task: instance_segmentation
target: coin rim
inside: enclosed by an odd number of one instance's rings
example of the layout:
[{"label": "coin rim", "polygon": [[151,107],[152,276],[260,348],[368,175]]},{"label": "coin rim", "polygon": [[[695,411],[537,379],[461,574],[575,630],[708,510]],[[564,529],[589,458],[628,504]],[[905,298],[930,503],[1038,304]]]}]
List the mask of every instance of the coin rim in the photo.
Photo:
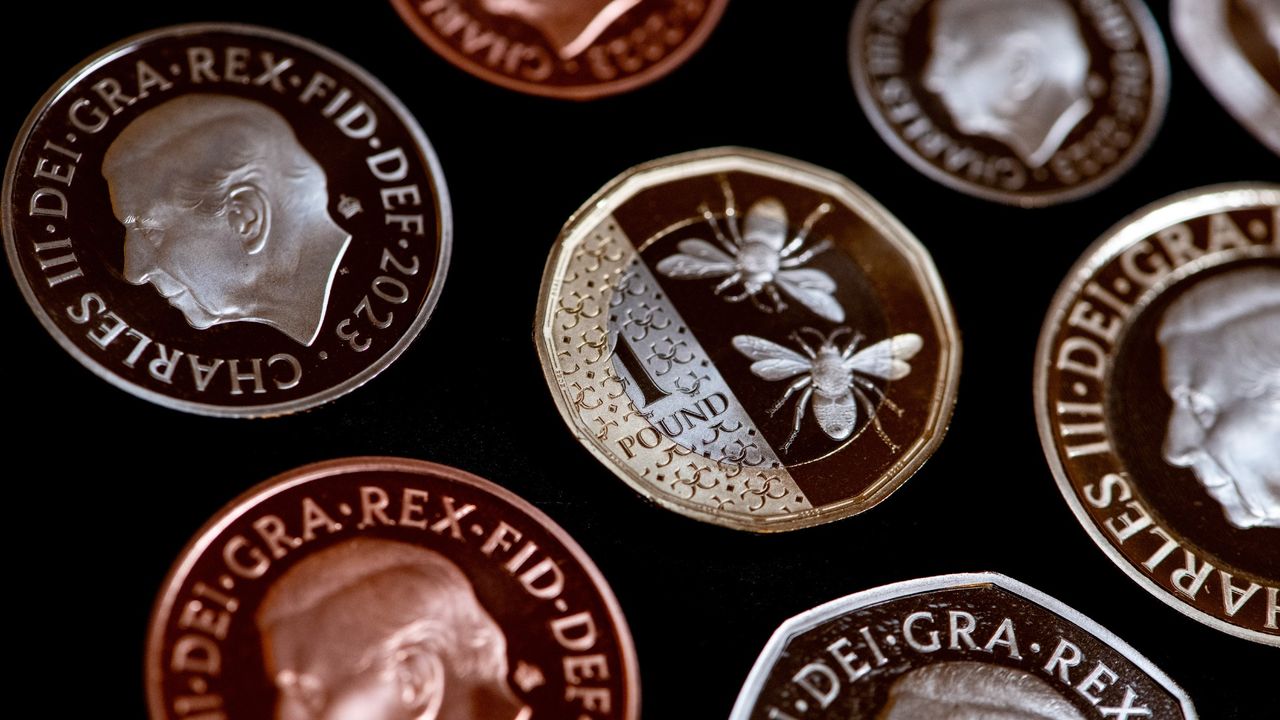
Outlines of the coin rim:
[{"label": "coin rim", "polygon": [[385,456],[357,456],[310,463],[276,475],[244,492],[224,506],[202,526],[180,552],[164,580],[152,610],[146,641],[144,676],[149,716],[154,720],[167,720],[169,716],[164,705],[162,654],[165,628],[182,586],[193,567],[227,528],[265,500],[305,484],[343,475],[370,472],[397,472],[446,480],[472,487],[496,497],[534,520],[555,538],[584,570],[604,604],[615,627],[625,676],[624,685],[628,695],[623,720],[638,720],[640,704],[640,674],[632,637],[623,611],[606,579],[582,547],[557,523],[526,500],[493,482],[458,468],[422,460]]},{"label": "coin rim", "polygon": [[[601,464],[646,499],[687,517],[739,530],[761,533],[783,532],[815,526],[855,515],[878,505],[910,479],[936,451],[945,436],[954,413],[961,370],[962,342],[950,300],[929,250],[895,216],[859,186],[840,174],[797,159],[749,148],[726,146],[681,153],[639,164],[614,177],[570,216],[551,248],[539,288],[533,336],[543,374],[561,416],[572,434]],[[930,321],[938,328],[941,347],[939,365],[944,373],[941,392],[933,394],[929,409],[937,415],[912,444],[918,450],[896,461],[863,493],[828,504],[785,515],[748,520],[658,494],[590,442],[576,422],[554,367],[554,349],[547,347],[543,331],[551,307],[550,288],[560,280],[558,270],[566,239],[575,233],[591,227],[642,190],[668,182],[649,178],[652,174],[664,175],[683,165],[702,165],[719,161],[736,169],[833,195],[832,199],[844,203],[906,259],[931,311]],[[823,183],[833,188],[814,188]]]},{"label": "coin rim", "polygon": [[1122,654],[1173,695],[1180,703],[1186,720],[1197,720],[1197,714],[1191,699],[1183,689],[1151,661],[1119,637],[1079,611],[1026,584],[996,572],[978,572],[940,575],[893,583],[854,593],[807,610],[785,621],[772,635],[752,667],[729,715],[729,720],[748,720],[772,668],[794,637],[848,613],[912,595],[971,586],[991,586],[1021,597],[1065,619]]},{"label": "coin rim", "polygon": [[1135,564],[1111,543],[1085,508],[1074,487],[1058,452],[1048,410],[1048,374],[1051,361],[1053,338],[1066,316],[1071,303],[1097,271],[1131,245],[1173,224],[1212,213],[1265,205],[1267,195],[1280,206],[1280,184],[1260,183],[1218,184],[1185,191],[1154,202],[1131,214],[1109,229],[1087,248],[1065,276],[1048,309],[1037,344],[1033,382],[1033,404],[1042,449],[1059,490],[1079,522],[1089,536],[1120,569],[1139,585],[1167,605],[1187,616],[1213,628],[1239,638],[1280,647],[1280,638],[1230,623],[1179,599],[1159,584],[1136,569]]},{"label": "coin rim", "polygon": [[1093,194],[1111,185],[1128,172],[1149,150],[1159,132],[1167,112],[1170,81],[1170,61],[1163,35],[1149,8],[1142,0],[1123,0],[1139,29],[1152,61],[1153,94],[1150,112],[1127,156],[1095,177],[1077,185],[1059,190],[1032,194],[995,190],[961,178],[936,167],[922,157],[895,132],[875,103],[870,90],[859,48],[859,40],[865,33],[867,20],[873,4],[872,0],[865,0],[857,4],[852,20],[848,44],[849,68],[856,95],[865,115],[881,137],[899,156],[924,175],[947,187],[981,199],[1029,209],[1043,207],[1076,200]]},{"label": "coin rim", "polygon": [[506,89],[542,97],[580,101],[586,101],[623,93],[653,82],[674,71],[704,45],[714,29],[719,25],[729,0],[708,0],[708,11],[685,43],[649,67],[626,77],[599,83],[565,86],[553,86],[535,82],[516,79],[491,70],[452,48],[449,44],[426,28],[426,21],[418,16],[410,0],[389,0],[391,4],[404,23],[420,40],[454,67],[480,79]]},{"label": "coin rim", "polygon": [[[426,325],[440,297],[452,252],[453,219],[450,198],[438,157],[418,122],[401,101],[370,73],[337,52],[298,35],[266,27],[247,24],[210,22],[172,25],[136,34],[95,52],[57,80],[37,102],[18,133],[5,168],[0,206],[6,255],[20,290],[42,326],[71,356],[102,379],[135,396],[170,409],[217,417],[272,417],[313,408],[343,396],[368,382],[399,358]],[[175,398],[130,381],[83,351],[56,325],[30,285],[22,269],[13,224],[13,184],[19,158],[37,122],[57,100],[74,89],[75,84],[89,74],[148,40],[201,34],[208,32],[223,32],[268,39],[295,46],[346,71],[382,100],[403,124],[418,147],[427,172],[435,186],[439,253],[421,310],[397,342],[377,360],[345,380],[310,395],[282,402],[232,407]]]}]

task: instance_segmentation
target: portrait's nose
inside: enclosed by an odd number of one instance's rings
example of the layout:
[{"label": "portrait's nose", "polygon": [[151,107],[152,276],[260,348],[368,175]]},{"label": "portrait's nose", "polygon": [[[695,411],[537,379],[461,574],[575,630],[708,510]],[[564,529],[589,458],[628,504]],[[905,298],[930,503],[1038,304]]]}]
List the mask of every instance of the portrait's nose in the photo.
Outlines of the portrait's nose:
[{"label": "portrait's nose", "polygon": [[1196,454],[1202,450],[1204,436],[1204,429],[1196,420],[1190,410],[1180,405],[1175,405],[1168,424],[1162,450],[1165,459],[1171,464],[1182,467],[1190,466],[1193,462]]},{"label": "portrait's nose", "polygon": [[126,279],[131,283],[140,285],[146,282],[155,270],[155,249],[153,243],[139,229],[128,229],[126,233],[126,238],[124,246],[124,253],[123,273]]}]

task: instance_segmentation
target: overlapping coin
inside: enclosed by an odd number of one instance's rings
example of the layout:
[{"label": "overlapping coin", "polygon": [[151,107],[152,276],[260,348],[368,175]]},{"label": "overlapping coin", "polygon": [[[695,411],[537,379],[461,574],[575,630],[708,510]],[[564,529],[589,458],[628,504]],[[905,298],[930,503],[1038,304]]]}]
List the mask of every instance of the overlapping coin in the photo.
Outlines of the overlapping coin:
[{"label": "overlapping coin", "polygon": [[637,491],[667,508],[706,521],[753,531],[791,530],[860,512],[881,501],[920,467],[940,442],[956,397],[960,347],[949,303],[927,251],[885,210],[845,178],[796,160],[733,148],[693,152],[637,167],[611,182],[569,221],[556,244],[544,274],[534,337],[553,396],[571,430],[598,459]]},{"label": "overlapping coin", "polygon": [[995,573],[940,576],[898,583],[858,593],[818,607],[789,620],[773,635],[750,673],[730,716],[731,720],[873,719],[880,720],[1082,720],[1088,718],[1194,720],[1197,716],[1189,698],[1171,679],[1126,643],[1075,610],[1023,584]]},{"label": "overlapping coin", "polygon": [[654,81],[680,66],[704,43],[724,12],[726,0],[439,0],[391,0],[394,7],[419,38],[453,65],[499,86],[533,94],[581,101],[623,92]]},{"label": "overlapping coin", "polygon": [[546,516],[505,490],[460,470],[418,461],[387,458],[357,458],[310,465],[269,480],[234,501],[200,531],[176,563],[156,604],[147,645],[146,688],[152,720],[212,718],[560,718],[637,719],[639,698],[637,667],[626,623],[607,584],[581,548]]},{"label": "overlapping coin", "polygon": [[1276,154],[1280,156],[1280,3],[1275,0],[1172,0],[1170,10],[1174,35],[1184,55],[1204,83],[1231,114]]},{"label": "overlapping coin", "polygon": [[17,282],[42,324],[69,353],[99,376],[140,397],[173,408],[212,415],[257,417],[305,409],[348,392],[386,368],[420,332],[439,295],[449,257],[451,225],[448,195],[433,151],[415,120],[381,84],[351,62],[307,40],[264,28],[219,24],[180,26],[149,32],[105,49],[62,78],[37,105],[17,139],[3,181],[3,226],[6,249]]},{"label": "overlapping coin", "polygon": [[851,71],[860,104],[879,133],[896,152],[925,175],[952,188],[989,200],[1030,207],[1065,201],[1091,194],[1117,179],[1145,152],[1163,119],[1169,84],[1168,58],[1159,30],[1142,0],[862,0],[855,11],[850,42]]},{"label": "overlapping coin", "polygon": [[1280,309],[1280,185],[1248,184],[1208,188],[1180,195],[1144,209],[1116,226],[1084,254],[1056,295],[1042,331],[1036,360],[1035,405],[1043,448],[1063,494],[1090,536],[1123,571],[1162,601],[1193,618],[1238,637],[1280,646]]}]

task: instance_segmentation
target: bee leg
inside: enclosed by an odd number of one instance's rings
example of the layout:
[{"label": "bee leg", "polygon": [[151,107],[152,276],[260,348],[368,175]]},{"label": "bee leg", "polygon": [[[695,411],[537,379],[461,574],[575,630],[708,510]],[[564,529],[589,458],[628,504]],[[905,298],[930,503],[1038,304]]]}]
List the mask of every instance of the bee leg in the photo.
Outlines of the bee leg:
[{"label": "bee leg", "polygon": [[855,386],[852,390],[856,398],[864,407],[869,416],[874,429],[877,434],[884,443],[890,448],[892,452],[897,452],[901,447],[893,442],[881,424],[876,413],[876,409],[860,388]]},{"label": "bee leg", "polygon": [[777,287],[772,282],[764,286],[768,294],[773,305],[771,312],[781,312],[787,309],[787,305],[779,293]]},{"label": "bee leg", "polygon": [[814,257],[830,248],[833,244],[830,238],[827,238],[808,249],[799,255],[794,257],[788,257],[786,251],[783,252],[784,258],[780,263],[780,268],[792,268],[803,264]]},{"label": "bee leg", "polygon": [[783,453],[787,452],[798,435],[804,415],[813,391],[811,387],[805,390],[798,401],[794,417],[792,432],[782,447]]},{"label": "bee leg", "polygon": [[786,389],[783,395],[780,399],[768,412],[770,416],[774,415],[786,402],[795,392],[810,384],[812,380],[812,376],[806,376],[794,382]]}]

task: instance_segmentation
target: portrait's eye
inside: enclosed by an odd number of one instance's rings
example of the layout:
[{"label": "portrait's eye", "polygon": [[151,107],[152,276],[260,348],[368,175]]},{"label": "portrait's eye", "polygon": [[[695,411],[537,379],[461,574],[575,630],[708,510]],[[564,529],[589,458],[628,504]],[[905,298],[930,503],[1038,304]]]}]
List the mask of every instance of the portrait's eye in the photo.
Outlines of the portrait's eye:
[{"label": "portrait's eye", "polygon": [[324,687],[317,677],[306,674],[299,674],[289,670],[285,670],[279,673],[276,678],[276,684],[282,695],[292,701],[302,705],[310,714],[317,715],[324,709],[326,702]]},{"label": "portrait's eye", "polygon": [[1216,421],[1218,410],[1216,404],[1210,397],[1191,388],[1183,386],[1175,389],[1171,394],[1176,403],[1190,413],[1201,427],[1206,429],[1211,428]]}]

